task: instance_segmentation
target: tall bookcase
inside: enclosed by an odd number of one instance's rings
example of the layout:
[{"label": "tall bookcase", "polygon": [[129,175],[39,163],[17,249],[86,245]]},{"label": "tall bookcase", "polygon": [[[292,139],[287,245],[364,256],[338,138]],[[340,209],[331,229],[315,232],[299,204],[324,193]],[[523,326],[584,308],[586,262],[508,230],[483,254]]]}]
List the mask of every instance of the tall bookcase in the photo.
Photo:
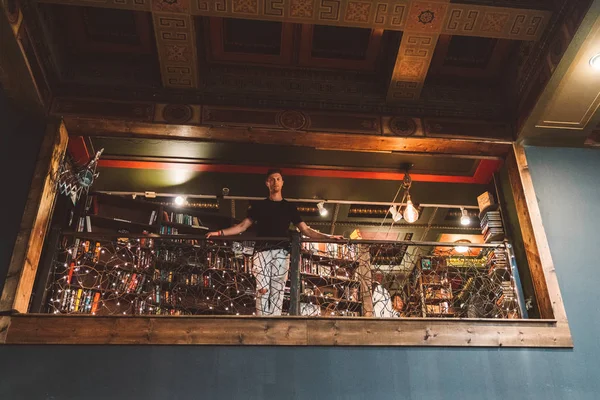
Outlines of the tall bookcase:
[{"label": "tall bookcase", "polygon": [[95,194],[89,196],[71,219],[70,227],[77,233],[63,235],[61,245],[64,250],[55,257],[54,277],[48,287],[51,292],[47,304],[47,310],[55,313],[112,314],[120,313],[127,314],[175,315],[196,314],[252,314],[254,307],[254,279],[250,273],[251,259],[229,243],[211,244],[204,241],[172,238],[168,239],[152,238],[150,234],[174,235],[198,234],[230,224],[229,218],[203,210],[152,203],[147,201],[103,194]]},{"label": "tall bookcase", "polygon": [[300,268],[301,285],[300,302],[300,311],[302,315],[317,316],[363,316],[363,305],[361,301],[361,283],[358,278],[357,269],[359,265],[357,258],[358,254],[357,245],[352,245],[333,243],[318,243],[304,242],[302,246]]}]

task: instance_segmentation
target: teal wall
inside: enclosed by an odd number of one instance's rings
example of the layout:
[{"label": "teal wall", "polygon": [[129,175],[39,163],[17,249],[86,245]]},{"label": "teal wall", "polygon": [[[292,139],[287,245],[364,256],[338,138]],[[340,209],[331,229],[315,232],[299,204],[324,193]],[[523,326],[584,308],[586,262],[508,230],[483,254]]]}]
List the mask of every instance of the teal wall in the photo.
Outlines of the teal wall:
[{"label": "teal wall", "polygon": [[[575,350],[387,348],[327,348],[112,346],[0,346],[0,399],[235,399],[488,399],[539,399],[552,400],[600,398],[600,331],[599,304],[600,264],[595,254],[600,244],[597,229],[600,225],[600,151],[547,148],[528,148],[527,153],[547,233],[575,342]],[[0,159],[10,161],[3,169],[4,181],[15,186],[2,197],[11,199],[5,215],[11,223],[0,231],[0,276],[4,275],[16,232],[16,224],[26,198],[40,136],[32,133],[27,146],[16,127],[10,132],[2,131],[21,148],[18,158],[14,146],[0,145]],[[0,120],[12,118],[2,106],[0,97]]]}]

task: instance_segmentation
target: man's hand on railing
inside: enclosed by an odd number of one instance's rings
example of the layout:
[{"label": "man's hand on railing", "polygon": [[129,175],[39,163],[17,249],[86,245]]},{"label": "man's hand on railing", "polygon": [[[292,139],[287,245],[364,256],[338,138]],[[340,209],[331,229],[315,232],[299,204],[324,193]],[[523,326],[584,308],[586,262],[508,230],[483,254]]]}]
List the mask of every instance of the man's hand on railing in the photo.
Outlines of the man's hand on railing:
[{"label": "man's hand on railing", "polygon": [[340,240],[342,241],[347,239],[342,235],[330,235],[330,238],[334,240]]},{"label": "man's hand on railing", "polygon": [[206,235],[206,238],[209,238],[213,236],[224,236],[223,230],[219,230],[219,231],[208,232]]}]

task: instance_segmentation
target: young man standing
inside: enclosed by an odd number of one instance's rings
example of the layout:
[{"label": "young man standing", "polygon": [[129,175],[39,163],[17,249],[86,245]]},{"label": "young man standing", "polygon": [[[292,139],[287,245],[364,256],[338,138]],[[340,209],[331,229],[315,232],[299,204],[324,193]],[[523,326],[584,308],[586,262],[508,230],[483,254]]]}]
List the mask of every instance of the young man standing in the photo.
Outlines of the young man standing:
[{"label": "young man standing", "polygon": [[[322,234],[309,227],[301,218],[295,206],[287,201],[282,197],[283,178],[280,169],[272,169],[267,172],[265,184],[269,190],[269,197],[263,200],[251,203],[247,213],[247,217],[240,223],[229,228],[207,234],[207,238],[214,236],[227,236],[240,234],[254,224],[257,225],[257,238],[285,238],[289,236],[289,226],[290,222],[297,226],[302,234],[313,239],[345,239],[341,236]],[[252,271],[256,279],[256,315],[281,315],[282,311],[284,291],[289,269],[289,250],[286,244],[272,242],[266,244],[265,249],[254,254]]]}]

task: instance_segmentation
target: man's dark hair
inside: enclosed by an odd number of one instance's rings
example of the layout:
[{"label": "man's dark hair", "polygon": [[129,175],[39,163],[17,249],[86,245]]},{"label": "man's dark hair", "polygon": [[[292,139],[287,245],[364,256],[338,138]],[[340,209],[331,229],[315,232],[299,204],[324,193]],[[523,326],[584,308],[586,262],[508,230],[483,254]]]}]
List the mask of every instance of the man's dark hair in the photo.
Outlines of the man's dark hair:
[{"label": "man's dark hair", "polygon": [[277,168],[272,168],[268,170],[266,174],[265,179],[266,181],[272,174],[279,173],[282,177],[283,180],[283,175],[281,169]]}]

